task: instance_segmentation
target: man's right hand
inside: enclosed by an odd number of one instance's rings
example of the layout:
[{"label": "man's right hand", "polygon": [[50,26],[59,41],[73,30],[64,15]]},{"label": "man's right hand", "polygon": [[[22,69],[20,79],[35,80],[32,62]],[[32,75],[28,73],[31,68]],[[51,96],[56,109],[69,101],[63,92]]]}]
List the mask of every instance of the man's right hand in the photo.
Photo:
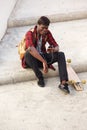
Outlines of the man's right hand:
[{"label": "man's right hand", "polygon": [[48,71],[48,66],[46,61],[44,61],[43,64],[43,73],[47,73]]},{"label": "man's right hand", "polygon": [[29,50],[30,54],[43,63],[43,72],[46,73],[48,72],[48,67],[47,63],[43,58],[38,52],[35,47],[34,48],[33,46],[29,48]]}]

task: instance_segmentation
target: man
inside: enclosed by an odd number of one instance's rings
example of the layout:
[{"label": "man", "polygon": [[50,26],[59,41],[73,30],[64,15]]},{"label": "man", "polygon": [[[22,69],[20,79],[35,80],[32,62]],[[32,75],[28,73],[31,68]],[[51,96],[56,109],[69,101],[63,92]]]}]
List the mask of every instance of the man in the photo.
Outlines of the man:
[{"label": "man", "polygon": [[[33,69],[31,70],[33,70],[35,74],[38,79],[38,82],[37,82],[39,86],[44,87],[45,85],[44,78],[42,72],[40,71],[40,67],[44,68],[43,69],[43,72],[46,73],[48,72],[48,66],[49,66],[54,63],[57,62],[58,64],[60,80],[60,83],[59,88],[69,93],[68,83],[67,85],[68,78],[66,66],[65,56],[63,52],[59,52],[59,47],[57,43],[53,37],[51,33],[48,29],[50,22],[50,21],[47,17],[43,16],[42,17],[41,16],[37,22],[37,24],[34,28],[34,29],[29,30],[26,34],[25,38],[26,42],[26,52],[22,60],[22,66],[25,67],[29,67]],[[46,45],[47,41],[48,43],[51,47],[52,48],[48,48],[47,52],[46,49]]]}]

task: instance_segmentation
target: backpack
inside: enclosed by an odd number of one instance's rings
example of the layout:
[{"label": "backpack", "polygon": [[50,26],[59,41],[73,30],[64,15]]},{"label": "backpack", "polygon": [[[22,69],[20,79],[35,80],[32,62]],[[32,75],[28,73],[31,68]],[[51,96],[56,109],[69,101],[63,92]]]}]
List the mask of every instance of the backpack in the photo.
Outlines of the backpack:
[{"label": "backpack", "polygon": [[20,55],[20,59],[22,59],[23,58],[26,51],[26,47],[25,38],[24,36],[23,38],[18,45],[18,54]]},{"label": "backpack", "polygon": [[[26,40],[25,35],[19,43],[18,46],[18,53],[20,56],[21,61],[22,60],[26,51],[26,41],[25,43]],[[33,32],[34,30],[32,27],[29,31]]]}]

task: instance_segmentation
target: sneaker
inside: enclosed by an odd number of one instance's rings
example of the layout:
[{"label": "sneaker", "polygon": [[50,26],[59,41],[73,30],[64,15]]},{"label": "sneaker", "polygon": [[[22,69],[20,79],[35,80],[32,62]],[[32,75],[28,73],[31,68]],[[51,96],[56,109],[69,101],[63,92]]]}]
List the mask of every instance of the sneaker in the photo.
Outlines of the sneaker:
[{"label": "sneaker", "polygon": [[39,78],[38,85],[41,87],[45,87],[44,79],[42,77],[40,80]]},{"label": "sneaker", "polygon": [[68,87],[68,84],[66,82],[64,85],[62,84],[59,85],[59,88],[65,92],[68,93],[70,93],[70,91]]}]

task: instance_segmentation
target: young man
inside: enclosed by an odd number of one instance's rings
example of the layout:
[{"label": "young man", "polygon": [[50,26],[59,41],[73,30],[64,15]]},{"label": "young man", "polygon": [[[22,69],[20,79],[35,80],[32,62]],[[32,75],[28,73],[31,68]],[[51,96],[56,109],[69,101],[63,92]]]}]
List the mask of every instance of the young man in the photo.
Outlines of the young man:
[{"label": "young man", "polygon": [[[68,78],[66,66],[65,56],[63,52],[59,52],[59,47],[57,43],[53,37],[51,33],[48,29],[50,22],[50,21],[47,17],[43,16],[41,17],[40,17],[38,21],[36,26],[32,29],[27,32],[25,37],[26,41],[26,52],[22,60],[22,66],[25,67],[29,67],[33,69],[31,70],[33,70],[35,74],[38,79],[38,82],[37,82],[39,86],[44,87],[45,85],[44,78],[42,72],[40,71],[40,67],[44,68],[43,69],[43,72],[46,73],[48,72],[48,66],[49,66],[54,63],[57,62],[58,64],[60,80],[60,83],[59,88],[69,93],[68,83],[67,85]],[[48,43],[51,47],[52,48],[50,48],[46,51],[46,45],[47,41]],[[49,53],[47,53],[48,50]]]}]

